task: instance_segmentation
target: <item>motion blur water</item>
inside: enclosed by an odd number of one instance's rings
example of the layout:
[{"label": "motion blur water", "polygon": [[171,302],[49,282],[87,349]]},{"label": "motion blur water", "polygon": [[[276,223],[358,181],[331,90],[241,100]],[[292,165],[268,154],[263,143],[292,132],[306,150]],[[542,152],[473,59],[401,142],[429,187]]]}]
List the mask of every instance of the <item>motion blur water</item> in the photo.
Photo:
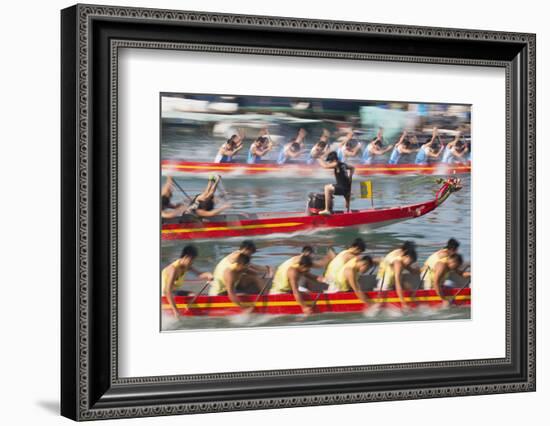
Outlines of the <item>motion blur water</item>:
[{"label": "motion blur water", "polygon": [[[470,216],[471,184],[469,175],[462,175],[463,189],[451,195],[448,200],[434,211],[424,216],[365,233],[361,233],[355,229],[332,229],[300,235],[273,235],[254,238],[259,250],[253,257],[253,263],[275,267],[290,257],[299,253],[303,245],[311,245],[315,247],[319,255],[324,255],[329,247],[333,247],[337,252],[343,249],[355,238],[361,236],[367,243],[367,254],[381,257],[408,239],[416,242],[420,265],[432,253],[443,246],[452,236],[461,242],[460,251],[466,261],[470,262]],[[233,176],[222,179],[228,197],[216,199],[218,204],[228,201],[232,204],[231,212],[304,212],[308,193],[321,192],[325,184],[334,182],[333,173],[328,171],[315,177]],[[241,324],[230,318],[186,318],[176,323],[164,323],[164,329],[181,329],[297,325],[383,321],[416,321],[421,320],[469,318],[469,309],[451,309],[441,311],[415,312],[403,317],[390,317],[382,314],[373,318],[365,318],[362,314],[314,315],[306,320],[297,321],[295,316],[255,316],[271,318],[255,318]],[[439,187],[434,176],[378,176],[364,177],[356,176],[353,185],[352,209],[371,208],[371,200],[359,198],[359,182],[367,179],[373,181],[374,207],[392,207],[416,203],[433,199],[436,191]],[[192,135],[178,134],[177,143],[169,140],[163,148],[163,158],[191,158],[196,162],[216,152],[218,142],[208,138],[198,139]],[[192,240],[199,250],[200,255],[194,265],[201,271],[212,271],[221,258],[237,249],[242,237],[220,240]],[[207,176],[187,174],[176,177],[177,181],[189,194],[196,194],[202,191],[207,183]],[[161,269],[178,257],[182,247],[190,241],[163,241],[161,247]],[[343,197],[335,197],[336,209],[343,209]],[[183,145],[192,151],[181,151]],[[184,200],[176,191],[175,197]]]}]

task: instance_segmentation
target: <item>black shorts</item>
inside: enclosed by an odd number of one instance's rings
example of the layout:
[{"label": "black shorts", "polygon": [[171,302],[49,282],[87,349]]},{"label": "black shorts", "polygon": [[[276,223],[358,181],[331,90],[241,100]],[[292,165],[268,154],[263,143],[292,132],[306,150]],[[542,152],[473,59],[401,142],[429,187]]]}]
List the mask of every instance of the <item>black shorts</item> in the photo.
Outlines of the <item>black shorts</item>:
[{"label": "black shorts", "polygon": [[334,195],[345,196],[343,197],[347,198],[350,196],[351,192],[351,187],[349,186],[336,185],[335,183],[334,188]]}]

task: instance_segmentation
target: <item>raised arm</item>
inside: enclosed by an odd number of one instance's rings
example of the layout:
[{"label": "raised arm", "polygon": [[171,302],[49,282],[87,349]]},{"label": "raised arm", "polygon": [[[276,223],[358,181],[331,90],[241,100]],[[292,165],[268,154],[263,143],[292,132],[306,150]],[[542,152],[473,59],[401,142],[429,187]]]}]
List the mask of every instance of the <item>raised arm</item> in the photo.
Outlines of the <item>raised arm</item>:
[{"label": "raised arm", "polygon": [[433,153],[429,151],[428,152],[427,154],[429,158],[439,158],[444,149],[443,145],[441,145],[437,153]]},{"label": "raised arm", "polygon": [[432,131],[432,136],[430,140],[425,144],[423,145],[426,146],[431,146],[434,142],[438,136],[438,131],[437,127],[434,127]]},{"label": "raised arm", "polygon": [[339,147],[341,147],[345,146],[347,142],[351,140],[353,136],[353,130],[351,129],[349,129],[344,136],[343,135],[338,143]]},{"label": "raised arm", "polygon": [[163,196],[170,197],[172,194],[172,190],[171,188],[173,183],[173,179],[172,176],[167,176],[167,179],[161,190],[161,195]]},{"label": "raised arm", "polygon": [[301,128],[300,128],[296,137],[295,140],[298,143],[302,146],[303,145],[306,134],[306,133],[305,129]]},{"label": "raised arm", "polygon": [[321,166],[322,167],[326,169],[333,169],[337,166],[338,162],[336,161],[331,162],[327,162],[319,158],[318,161]]}]

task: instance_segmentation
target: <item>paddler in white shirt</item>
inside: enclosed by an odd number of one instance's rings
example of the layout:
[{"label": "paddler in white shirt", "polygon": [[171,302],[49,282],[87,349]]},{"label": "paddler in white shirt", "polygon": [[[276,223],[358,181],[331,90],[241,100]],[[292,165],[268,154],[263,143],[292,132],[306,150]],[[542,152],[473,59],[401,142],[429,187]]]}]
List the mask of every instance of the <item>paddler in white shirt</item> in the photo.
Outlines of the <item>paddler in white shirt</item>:
[{"label": "paddler in white shirt", "polygon": [[304,314],[309,316],[312,312],[312,307],[305,302],[299,289],[299,281],[303,278],[315,282],[324,282],[324,278],[310,273],[310,271],[313,266],[313,262],[310,256],[303,255],[290,258],[279,266],[275,273],[271,289],[269,294],[293,294],[297,303],[300,305]]},{"label": "paddler in white shirt", "polygon": [[[246,272],[238,284],[243,285],[254,284],[257,288],[259,292],[263,286],[264,279],[272,276],[272,268],[269,266],[261,266],[250,263],[247,268]],[[243,254],[251,258],[257,250],[256,246],[252,240],[246,240],[241,243],[239,250],[237,250],[224,257],[217,265],[214,270],[214,276],[220,277],[227,268],[227,266],[235,262],[239,254]],[[215,285],[215,283],[209,287],[209,295],[213,296],[218,295],[223,295],[227,294],[227,289],[223,286]]]},{"label": "paddler in white shirt", "polygon": [[368,300],[365,294],[360,288],[359,279],[360,275],[365,274],[374,264],[373,259],[367,255],[361,256],[354,256],[337,272],[335,281],[329,287],[328,292],[348,292],[353,291],[356,295],[358,299],[362,301],[366,305],[368,305]]},{"label": "paddler in white shirt", "polygon": [[194,273],[200,278],[206,280],[212,280],[213,276],[210,272],[200,272],[192,266],[194,260],[198,255],[198,250],[192,244],[184,247],[179,258],[174,261],[164,268],[161,275],[162,281],[162,294],[167,300],[176,318],[180,318],[180,314],[174,300],[174,292],[183,286],[186,273],[190,271]]},{"label": "paddler in white shirt", "polygon": [[406,270],[415,274],[419,274],[419,269],[415,264],[417,258],[416,247],[414,243],[410,241],[405,241],[401,247],[392,251],[386,255],[380,263],[377,276],[378,280],[378,290],[391,290],[395,289],[400,300],[402,308],[406,308],[407,304],[403,296],[404,286],[402,279],[402,273]]},{"label": "paddler in white shirt", "polygon": [[342,251],[335,256],[328,264],[325,271],[324,276],[325,280],[329,285],[335,282],[337,274],[344,265],[350,260],[355,257],[357,257],[366,250],[366,243],[360,238],[356,238],[353,242],[349,248]]}]

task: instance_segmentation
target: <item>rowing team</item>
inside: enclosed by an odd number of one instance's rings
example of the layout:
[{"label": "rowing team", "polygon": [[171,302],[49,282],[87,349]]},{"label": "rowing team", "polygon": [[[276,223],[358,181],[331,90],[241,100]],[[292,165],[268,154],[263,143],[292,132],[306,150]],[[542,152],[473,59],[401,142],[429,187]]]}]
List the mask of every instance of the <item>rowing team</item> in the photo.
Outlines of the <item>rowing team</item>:
[{"label": "rowing team", "polygon": [[[360,238],[356,238],[349,247],[337,254],[330,249],[324,257],[318,259],[314,257],[314,249],[309,246],[304,247],[301,253],[294,256],[279,265],[274,274],[270,266],[253,265],[251,258],[256,252],[256,246],[251,240],[243,241],[238,250],[229,254],[218,263],[213,272],[200,272],[192,265],[199,252],[192,244],[184,247],[180,257],[162,270],[162,291],[176,317],[180,315],[174,299],[175,292],[184,285],[185,275],[191,271],[210,284],[209,296],[226,296],[236,305],[249,312],[255,308],[241,301],[238,295],[239,290],[252,286],[259,295],[263,294],[271,283],[269,294],[293,294],[297,303],[301,306],[304,314],[310,315],[314,308],[303,299],[302,294],[308,292],[307,283],[315,282],[329,285],[325,292],[353,292],[367,307],[370,302],[359,284],[360,276],[378,268],[377,279],[377,290],[395,290],[401,302],[402,309],[408,309],[403,293],[407,285],[403,279],[403,272],[419,275],[424,289],[433,289],[442,300],[443,307],[450,303],[443,297],[442,288],[451,271],[467,279],[471,274],[464,269],[462,256],[458,252],[459,242],[452,237],[446,245],[429,256],[422,267],[418,266],[415,244],[409,240],[380,259],[364,254],[367,244]],[[315,268],[324,268],[324,275],[315,275],[310,271]]]},{"label": "rowing team", "polygon": [[[400,164],[406,156],[416,153],[414,163],[420,165],[427,165],[434,162],[450,164],[459,163],[467,163],[470,159],[471,146],[469,142],[465,142],[461,131],[457,131],[453,140],[446,143],[442,142],[437,128],[433,128],[432,135],[423,142],[418,141],[416,135],[404,131],[395,144],[383,145],[383,129],[380,128],[375,138],[369,142],[360,142],[355,138],[356,132],[350,128],[336,142],[336,147],[334,151],[342,162],[358,158],[362,164],[373,164],[383,162],[377,159],[391,151],[387,164]],[[277,157],[277,164],[294,163],[299,162],[305,150],[305,139],[306,133],[305,129],[300,129],[295,137],[282,146]],[[267,129],[263,129],[254,142],[250,146],[247,159],[247,164],[256,164],[261,163],[267,154],[273,150],[273,143]],[[230,137],[219,149],[214,162],[219,163],[232,163],[234,158],[243,148],[244,132]],[[321,136],[308,153],[306,163],[313,164],[323,159],[332,151],[333,145],[330,141],[330,133],[327,129],[323,129]]]}]

